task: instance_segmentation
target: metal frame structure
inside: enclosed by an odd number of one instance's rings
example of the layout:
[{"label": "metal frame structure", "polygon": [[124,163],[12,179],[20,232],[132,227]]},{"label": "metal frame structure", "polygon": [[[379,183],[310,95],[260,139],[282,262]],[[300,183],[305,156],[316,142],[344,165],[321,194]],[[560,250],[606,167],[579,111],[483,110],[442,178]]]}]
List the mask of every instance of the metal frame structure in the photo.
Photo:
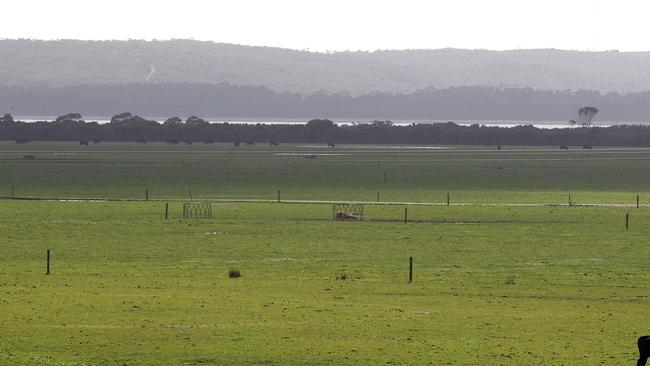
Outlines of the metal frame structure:
[{"label": "metal frame structure", "polygon": [[342,202],[337,203],[332,203],[332,219],[339,220],[362,220],[364,217],[363,207],[364,208],[363,204],[358,203]]},{"label": "metal frame structure", "polygon": [[183,202],[183,218],[202,219],[207,219],[212,218],[212,207],[210,202]]}]

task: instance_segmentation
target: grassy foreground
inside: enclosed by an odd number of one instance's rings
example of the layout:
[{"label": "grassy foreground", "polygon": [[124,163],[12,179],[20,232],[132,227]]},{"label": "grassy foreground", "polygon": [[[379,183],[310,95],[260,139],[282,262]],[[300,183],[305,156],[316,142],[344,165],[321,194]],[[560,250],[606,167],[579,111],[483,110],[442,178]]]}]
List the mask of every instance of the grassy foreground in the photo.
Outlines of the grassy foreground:
[{"label": "grassy foreground", "polygon": [[[0,258],[0,365],[376,365],[380,364],[441,365],[612,365],[635,364],[637,335],[648,333],[647,309],[650,304],[650,255],[648,249],[650,213],[647,209],[564,207],[409,207],[409,217],[416,222],[404,224],[402,206],[366,206],[367,222],[332,222],[328,205],[250,204],[216,204],[212,220],[180,220],[180,206],[172,203],[170,220],[163,220],[164,205],[159,202],[38,202],[0,200],[1,253]],[[45,248],[53,249],[53,274],[45,276]],[[406,283],[409,255],[415,258],[415,281]],[[242,278],[229,279],[227,270],[240,269]],[[630,212],[630,230],[624,230],[624,213]]]}]

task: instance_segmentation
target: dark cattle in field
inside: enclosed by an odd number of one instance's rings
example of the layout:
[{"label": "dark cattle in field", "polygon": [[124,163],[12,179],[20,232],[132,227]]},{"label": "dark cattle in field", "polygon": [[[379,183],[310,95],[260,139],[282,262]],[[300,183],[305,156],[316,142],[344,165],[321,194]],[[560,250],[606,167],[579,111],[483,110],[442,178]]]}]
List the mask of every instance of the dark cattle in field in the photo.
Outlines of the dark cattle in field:
[{"label": "dark cattle in field", "polygon": [[89,145],[88,141],[82,140],[83,141],[79,141],[79,145],[82,145],[89,146]]},{"label": "dark cattle in field", "polygon": [[30,142],[30,140],[26,139],[16,139],[15,142],[17,144],[24,144]]},{"label": "dark cattle in field", "polygon": [[647,361],[648,357],[650,357],[650,336],[642,336],[638,339],[637,343],[639,351],[639,358],[637,362],[637,366],[645,366]]},{"label": "dark cattle in field", "polygon": [[277,142],[271,141],[270,143],[270,147],[271,146],[279,147],[279,143]]},{"label": "dark cattle in field", "polygon": [[568,150],[568,146],[566,145],[562,145],[561,144],[560,149]]},{"label": "dark cattle in field", "polygon": [[238,141],[234,143],[234,147],[239,147],[240,146],[240,142]]},{"label": "dark cattle in field", "polygon": [[590,145],[583,145],[583,147],[581,148],[586,149],[592,149],[592,146]]},{"label": "dark cattle in field", "polygon": [[333,142],[329,142],[328,145],[328,147],[333,147],[334,149],[335,145]]},{"label": "dark cattle in field", "polygon": [[253,141],[248,141],[244,144],[247,146],[255,145],[255,142]]},{"label": "dark cattle in field", "polygon": [[139,139],[135,142],[138,144],[146,144],[146,141],[141,139]]},{"label": "dark cattle in field", "polygon": [[184,143],[188,145],[192,145],[192,141],[190,140],[185,140]]}]

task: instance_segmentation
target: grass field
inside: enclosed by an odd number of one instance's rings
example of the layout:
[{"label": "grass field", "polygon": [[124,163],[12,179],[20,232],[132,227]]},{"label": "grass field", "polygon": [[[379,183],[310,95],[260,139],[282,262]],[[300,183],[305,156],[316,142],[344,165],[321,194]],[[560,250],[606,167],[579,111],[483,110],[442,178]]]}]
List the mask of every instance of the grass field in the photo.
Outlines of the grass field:
[{"label": "grass field", "polygon": [[[0,204],[0,365],[406,365],[619,365],[636,363],[636,338],[650,328],[645,316],[650,300],[649,209],[626,207],[409,206],[409,223],[403,224],[403,206],[365,205],[366,220],[358,223],[330,221],[331,206],[323,204],[215,203],[213,220],[180,219],[180,202],[171,202],[169,219],[164,221],[164,202],[77,202],[2,200]],[[278,188],[287,199],[374,199],[378,190],[383,201],[443,201],[447,190],[458,201],[484,203],[563,203],[570,191],[578,203],[634,203],[636,193],[645,198],[650,150],[560,151],[545,149],[486,151],[456,147],[442,150],[343,147],[332,150],[293,146],[272,150],[265,146],[231,151],[229,146],[186,146],[103,144],[84,150],[70,143],[22,145],[0,145],[1,185],[15,185],[16,195],[71,197],[142,198],[146,186],[154,198],[184,198],[186,189],[203,198],[274,198]],[[52,275],[45,276],[45,249],[52,249]],[[300,154],[307,153],[343,153],[349,155],[319,155],[314,159],[276,153]],[[409,256],[414,257],[414,283],[407,283]],[[241,270],[241,278],[228,279],[229,269]],[[625,230],[625,213],[630,213],[630,230]],[[24,160],[23,154],[36,154],[36,160]]]},{"label": "grass field", "polygon": [[[650,149],[630,149],[560,150],[556,148],[507,148],[498,152],[494,147],[427,147],[347,145],[334,148],[312,145],[281,145],[278,149],[263,145],[235,148],[230,145],[169,145],[158,143],[139,145],[132,143],[103,143],[87,147],[70,142],[17,144],[3,141],[0,145],[0,195],[11,195],[12,184],[15,196],[90,197],[143,199],[147,188],[152,199],[188,198],[190,190],[194,198],[242,198],[275,199],[280,189],[283,199],[376,201],[378,192],[382,201],[445,202],[449,192],[453,203],[533,203],[566,204],[570,193],[576,203],[634,203],[638,193],[650,202]],[[25,160],[23,155],[34,155],[35,160]],[[306,159],[304,155],[314,155],[314,159]]]}]

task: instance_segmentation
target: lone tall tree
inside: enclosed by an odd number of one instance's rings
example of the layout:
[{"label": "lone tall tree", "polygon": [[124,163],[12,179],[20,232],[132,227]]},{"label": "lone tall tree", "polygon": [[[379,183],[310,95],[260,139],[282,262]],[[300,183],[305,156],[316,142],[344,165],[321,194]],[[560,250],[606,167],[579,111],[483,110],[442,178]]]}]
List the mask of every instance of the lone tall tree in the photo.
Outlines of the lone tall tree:
[{"label": "lone tall tree", "polygon": [[583,126],[588,127],[590,126],[593,121],[595,116],[599,111],[596,107],[590,106],[585,106],[587,107],[583,107],[578,110],[578,123]]}]

